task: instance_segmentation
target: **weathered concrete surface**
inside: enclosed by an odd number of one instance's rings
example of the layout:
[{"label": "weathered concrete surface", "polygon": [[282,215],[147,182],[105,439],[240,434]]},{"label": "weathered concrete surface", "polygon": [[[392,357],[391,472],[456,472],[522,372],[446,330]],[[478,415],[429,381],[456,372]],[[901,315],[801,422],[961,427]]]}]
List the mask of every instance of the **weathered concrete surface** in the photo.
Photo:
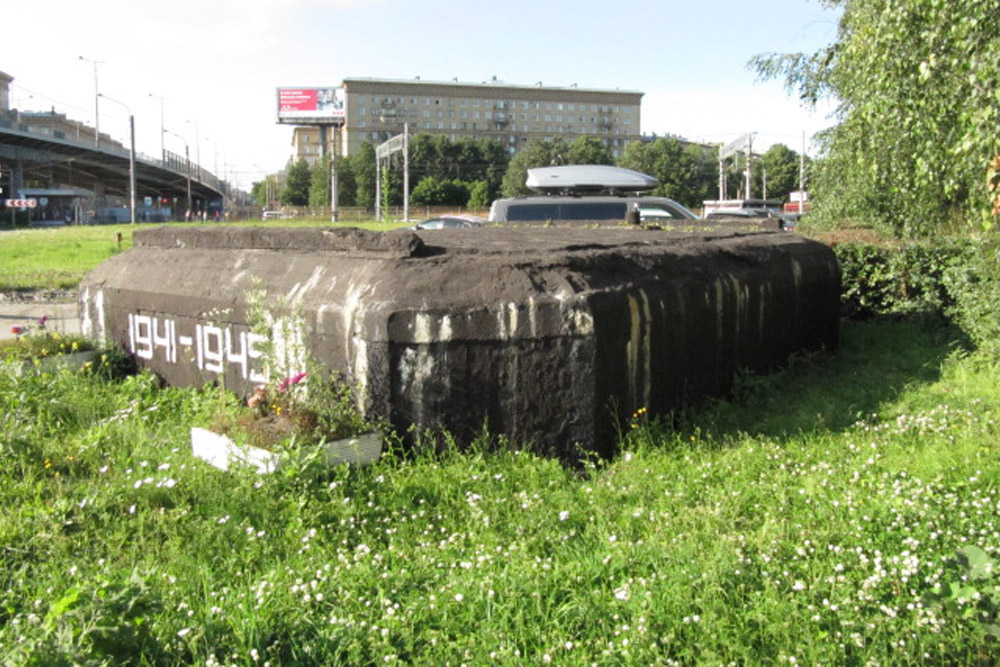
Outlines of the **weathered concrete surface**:
[{"label": "weathered concrete surface", "polygon": [[831,249],[793,234],[727,229],[684,234],[619,228],[496,228],[378,234],[355,230],[235,228],[160,228],[136,233],[134,247],[95,269],[81,285],[80,302],[84,332],[117,341],[172,384],[189,385],[225,378],[226,386],[246,393],[259,380],[259,342],[247,329],[246,294],[257,285],[288,300],[304,317],[309,344],[316,358],[356,384],[366,413],[387,418],[396,426],[443,427],[463,438],[483,427],[550,452],[567,454],[575,444],[606,454],[613,445],[616,426],[642,406],[661,414],[693,399],[724,393],[740,370],[765,371],[797,351],[838,347],[839,266]]}]

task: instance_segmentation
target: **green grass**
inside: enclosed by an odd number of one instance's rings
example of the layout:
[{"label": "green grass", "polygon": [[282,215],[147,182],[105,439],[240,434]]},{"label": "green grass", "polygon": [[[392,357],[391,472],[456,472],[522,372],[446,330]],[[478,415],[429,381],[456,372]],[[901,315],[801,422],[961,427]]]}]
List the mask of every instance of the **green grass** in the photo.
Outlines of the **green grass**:
[{"label": "green grass", "polygon": [[[159,224],[122,224],[10,230],[0,232],[0,291],[18,291],[64,289],[74,289],[89,271],[115,254],[131,247],[134,230],[162,226]],[[208,227],[222,224],[230,226],[265,225],[270,227],[331,226],[330,221],[314,220],[264,221],[224,223],[201,223]],[[386,223],[369,221],[358,223],[339,223],[334,226],[353,226],[378,231],[385,231],[404,225],[398,222]],[[186,224],[191,227],[197,223],[169,223],[173,225]],[[123,241],[118,242],[119,233]]]},{"label": "green grass", "polygon": [[394,664],[991,664],[998,651],[976,606],[997,613],[996,575],[975,582],[957,555],[971,544],[1000,556],[1000,449],[997,442],[1000,370],[996,361],[956,351],[946,330],[929,330],[898,320],[846,325],[841,354],[808,358],[770,379],[745,378],[739,399],[676,417],[673,430],[659,421],[627,428],[620,457],[574,470],[485,437],[463,452],[404,455],[396,449],[375,466],[321,471],[309,464],[274,475],[215,471],[188,454],[188,427],[209,420],[219,400],[216,390],[162,389],[148,374],[111,381],[95,375],[0,374],[0,653],[9,664]]}]

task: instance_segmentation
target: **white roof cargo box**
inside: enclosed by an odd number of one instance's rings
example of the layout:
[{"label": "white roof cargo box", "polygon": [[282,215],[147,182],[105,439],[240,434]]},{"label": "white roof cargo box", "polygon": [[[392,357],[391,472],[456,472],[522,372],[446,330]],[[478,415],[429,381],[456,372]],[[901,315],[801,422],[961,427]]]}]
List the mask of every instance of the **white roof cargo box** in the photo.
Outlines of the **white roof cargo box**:
[{"label": "white roof cargo box", "polygon": [[528,169],[526,186],[533,191],[549,194],[624,193],[647,192],[661,185],[656,178],[640,172],[624,168],[605,165],[566,165]]}]

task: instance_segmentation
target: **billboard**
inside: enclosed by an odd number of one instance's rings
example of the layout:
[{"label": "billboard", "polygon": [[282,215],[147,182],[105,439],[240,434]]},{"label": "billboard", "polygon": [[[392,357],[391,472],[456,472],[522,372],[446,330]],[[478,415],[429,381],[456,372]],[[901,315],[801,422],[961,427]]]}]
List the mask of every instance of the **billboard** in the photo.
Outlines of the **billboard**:
[{"label": "billboard", "polygon": [[277,118],[279,123],[307,123],[312,122],[338,124],[343,124],[346,115],[345,92],[344,88],[277,88]]}]

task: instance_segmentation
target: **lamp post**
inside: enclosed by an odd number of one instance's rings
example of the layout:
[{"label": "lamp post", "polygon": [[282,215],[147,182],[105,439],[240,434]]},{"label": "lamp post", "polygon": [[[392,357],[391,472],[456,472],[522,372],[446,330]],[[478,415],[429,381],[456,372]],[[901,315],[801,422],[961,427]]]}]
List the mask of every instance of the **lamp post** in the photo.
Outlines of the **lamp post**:
[{"label": "lamp post", "polygon": [[147,96],[159,99],[160,103],[161,117],[161,160],[165,160],[165,140],[164,136],[165,132],[164,117],[164,106],[165,98],[161,96],[150,93]]},{"label": "lamp post", "polygon": [[164,130],[164,131],[174,135],[184,143],[185,147],[186,176],[187,186],[187,213],[192,214],[192,200],[191,177],[191,166],[189,154],[189,146],[186,138],[170,130]]},{"label": "lamp post", "polygon": [[104,61],[100,61],[88,59],[80,55],[78,60],[93,63],[95,99],[95,147],[99,147],[99,107],[98,103],[100,95],[98,84],[98,64],[104,64]]},{"label": "lamp post", "polygon": [[136,186],[135,163],[135,136],[134,117],[131,112],[129,107],[123,103],[107,96],[98,92],[98,96],[124,107],[129,115],[130,135],[129,176],[130,206],[130,213],[131,223],[135,225],[136,219]]},{"label": "lamp post", "polygon": [[199,181],[201,178],[200,146],[200,137],[199,126],[197,122],[190,120],[186,120],[186,123],[194,125],[196,136],[196,163],[198,167],[198,173]]}]

